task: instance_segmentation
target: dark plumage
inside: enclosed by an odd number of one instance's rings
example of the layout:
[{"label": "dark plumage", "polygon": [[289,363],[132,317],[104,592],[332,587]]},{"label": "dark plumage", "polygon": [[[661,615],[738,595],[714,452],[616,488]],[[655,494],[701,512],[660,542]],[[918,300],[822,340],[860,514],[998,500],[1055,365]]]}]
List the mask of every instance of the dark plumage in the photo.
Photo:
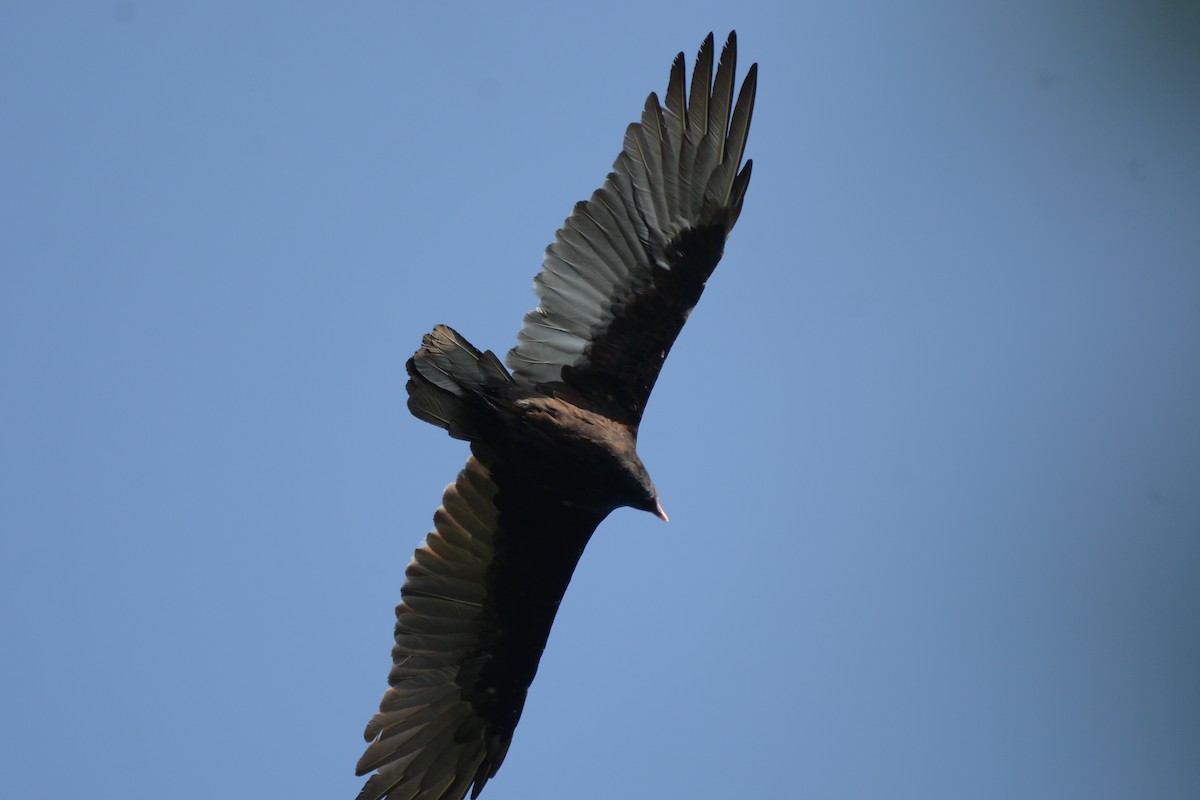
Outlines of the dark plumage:
[{"label": "dark plumage", "polygon": [[562,596],[585,546],[599,523],[616,507],[629,506],[665,517],[649,476],[635,449],[639,421],[664,360],[723,252],[724,243],[739,215],[752,166],[741,164],[755,96],[756,66],[751,67],[733,104],[736,37],[731,32],[713,78],[713,39],[710,33],[699,52],[687,101],[682,52],[673,64],[663,107],[651,93],[640,121],[629,126],[612,172],[588,201],[578,203],[548,249],[534,288],[541,305],[527,314],[507,361],[511,375],[491,351],[481,352],[447,326],[436,326],[407,364],[409,407],[414,415],[470,442],[472,454],[434,516],[435,526],[409,563],[399,605],[389,689],[364,734],[370,743],[358,765],[359,775],[375,770],[358,800],[460,800],[470,790],[474,799],[505,757]]}]

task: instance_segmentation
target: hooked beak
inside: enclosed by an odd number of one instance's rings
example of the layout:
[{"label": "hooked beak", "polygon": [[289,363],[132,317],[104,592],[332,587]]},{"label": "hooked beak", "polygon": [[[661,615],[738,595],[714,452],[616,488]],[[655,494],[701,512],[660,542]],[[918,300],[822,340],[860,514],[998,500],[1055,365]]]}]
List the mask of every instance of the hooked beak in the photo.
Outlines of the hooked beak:
[{"label": "hooked beak", "polygon": [[655,500],[655,508],[653,512],[658,518],[665,522],[669,522],[669,518],[663,509],[657,497]]}]

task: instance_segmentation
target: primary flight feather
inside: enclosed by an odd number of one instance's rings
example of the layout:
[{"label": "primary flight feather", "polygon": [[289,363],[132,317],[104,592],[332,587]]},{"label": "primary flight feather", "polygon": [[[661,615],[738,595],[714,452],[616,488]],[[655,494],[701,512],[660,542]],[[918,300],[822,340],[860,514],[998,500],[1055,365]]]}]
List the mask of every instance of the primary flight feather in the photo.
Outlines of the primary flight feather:
[{"label": "primary flight feather", "polygon": [[730,32],[713,75],[714,42],[711,33],[700,47],[686,100],[682,52],[672,66],[664,104],[650,93],[639,121],[630,125],[612,171],[589,200],[578,203],[546,251],[542,271],[533,282],[540,306],[526,315],[517,342],[503,363],[490,351],[481,352],[448,326],[437,325],[407,364],[409,408],[414,415],[470,442],[472,454],[434,516],[434,526],[409,563],[397,613],[390,686],[364,734],[369,745],[358,764],[358,775],[372,772],[358,800],[461,800],[469,791],[475,799],[505,757],[561,599],[580,556],[599,523],[614,509],[626,505],[667,518],[636,448],[638,425],[662,364],[722,254],[726,238],[740,214],[753,162],[742,162],[754,101],[757,67],[752,64],[734,101],[736,35]]}]

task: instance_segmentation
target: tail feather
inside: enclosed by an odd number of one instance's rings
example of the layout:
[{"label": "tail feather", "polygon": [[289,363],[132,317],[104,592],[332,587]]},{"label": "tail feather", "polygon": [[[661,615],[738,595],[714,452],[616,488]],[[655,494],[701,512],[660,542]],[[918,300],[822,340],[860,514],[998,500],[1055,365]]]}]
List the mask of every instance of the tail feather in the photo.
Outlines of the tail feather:
[{"label": "tail feather", "polygon": [[423,337],[422,346],[405,365],[410,378],[406,386],[409,395],[408,406],[415,417],[447,430],[452,437],[469,440],[479,437],[476,409],[481,388],[514,382],[512,378],[492,351],[481,352],[448,326],[439,325]]}]

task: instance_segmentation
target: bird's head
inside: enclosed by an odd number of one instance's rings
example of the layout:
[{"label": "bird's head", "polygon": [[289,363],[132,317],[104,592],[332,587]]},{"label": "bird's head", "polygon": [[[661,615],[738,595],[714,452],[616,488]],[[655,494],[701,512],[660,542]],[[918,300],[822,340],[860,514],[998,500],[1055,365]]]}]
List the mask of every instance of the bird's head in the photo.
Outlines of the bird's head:
[{"label": "bird's head", "polygon": [[636,500],[628,505],[634,508],[652,513],[664,522],[668,522],[669,518],[663,509],[655,488],[643,464],[637,459],[635,467],[632,471],[636,484]]}]

